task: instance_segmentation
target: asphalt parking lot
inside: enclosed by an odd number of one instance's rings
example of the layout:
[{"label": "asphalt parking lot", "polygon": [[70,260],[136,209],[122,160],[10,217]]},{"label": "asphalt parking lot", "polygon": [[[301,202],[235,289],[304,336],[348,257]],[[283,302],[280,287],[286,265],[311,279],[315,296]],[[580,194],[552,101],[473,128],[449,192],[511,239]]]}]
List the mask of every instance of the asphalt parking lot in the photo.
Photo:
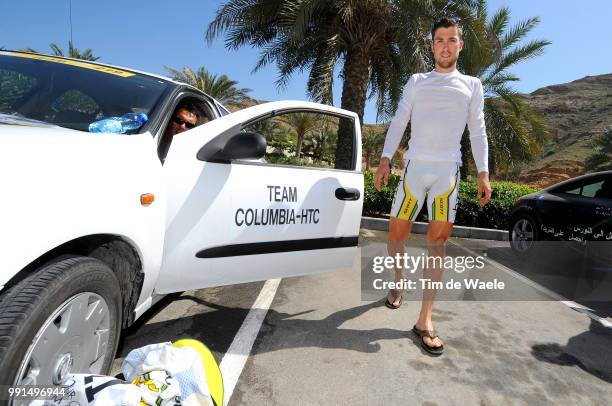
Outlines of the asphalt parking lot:
[{"label": "asphalt parking lot", "polygon": [[[415,404],[419,405],[578,404],[609,404],[612,393],[612,310],[609,302],[577,302],[564,299],[563,284],[557,285],[550,272],[539,267],[536,274],[523,272],[524,268],[514,263],[505,242],[451,238],[446,255],[458,255],[462,252],[487,253],[487,277],[506,281],[507,287],[523,294],[528,300],[493,300],[495,296],[463,294],[462,300],[439,301],[434,309],[433,322],[445,343],[446,353],[438,358],[429,357],[419,346],[418,339],[409,332],[419,312],[419,302],[408,298],[398,310],[386,309],[381,298],[362,291],[367,276],[362,274],[363,258],[352,270],[256,283],[190,291],[164,299],[124,336],[115,366],[115,374],[123,357],[132,349],[148,344],[187,337],[199,339],[208,345],[221,365],[230,405],[372,405]],[[375,252],[385,245],[386,233],[362,229],[360,239],[363,252]],[[423,235],[413,235],[407,245],[419,246],[424,243]]]}]

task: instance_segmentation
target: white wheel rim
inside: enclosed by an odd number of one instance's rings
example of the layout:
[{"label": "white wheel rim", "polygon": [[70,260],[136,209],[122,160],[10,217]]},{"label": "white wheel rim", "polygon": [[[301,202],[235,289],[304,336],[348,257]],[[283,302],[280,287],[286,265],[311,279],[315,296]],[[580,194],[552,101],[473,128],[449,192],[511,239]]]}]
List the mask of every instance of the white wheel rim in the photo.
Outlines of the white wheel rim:
[{"label": "white wheel rim", "polygon": [[109,344],[110,322],[110,314],[108,305],[102,297],[92,292],[84,292],[73,296],[60,305],[47,319],[34,337],[18,370],[16,377],[15,384],[26,385],[59,385],[67,374],[76,372],[98,374],[102,372],[105,355]]}]

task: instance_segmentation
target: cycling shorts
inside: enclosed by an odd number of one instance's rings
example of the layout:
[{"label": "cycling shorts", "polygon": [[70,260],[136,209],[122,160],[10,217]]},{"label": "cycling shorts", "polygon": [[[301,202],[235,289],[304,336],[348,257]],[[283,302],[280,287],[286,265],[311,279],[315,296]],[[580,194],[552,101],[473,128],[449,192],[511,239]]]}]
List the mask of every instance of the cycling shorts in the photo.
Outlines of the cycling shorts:
[{"label": "cycling shorts", "polygon": [[456,213],[460,176],[459,163],[451,161],[422,161],[413,159],[408,161],[395,193],[390,216],[403,220],[414,221],[419,213],[427,197],[428,219],[454,223]]}]

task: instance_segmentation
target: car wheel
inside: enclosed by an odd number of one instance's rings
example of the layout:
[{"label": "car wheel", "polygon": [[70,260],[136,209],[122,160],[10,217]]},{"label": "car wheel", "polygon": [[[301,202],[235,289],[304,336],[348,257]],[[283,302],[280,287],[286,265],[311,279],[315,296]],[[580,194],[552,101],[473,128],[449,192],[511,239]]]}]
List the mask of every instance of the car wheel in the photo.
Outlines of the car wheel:
[{"label": "car wheel", "polygon": [[121,326],[121,290],[116,276],[106,264],[96,259],[87,257],[68,257],[46,265],[3,293],[0,299],[0,383],[6,384],[58,386],[68,373],[106,374],[109,370],[117,348]]},{"label": "car wheel", "polygon": [[535,249],[535,243],[538,239],[538,226],[536,221],[529,214],[522,214],[513,218],[509,231],[509,238],[511,247],[514,252],[521,255],[534,253]]}]

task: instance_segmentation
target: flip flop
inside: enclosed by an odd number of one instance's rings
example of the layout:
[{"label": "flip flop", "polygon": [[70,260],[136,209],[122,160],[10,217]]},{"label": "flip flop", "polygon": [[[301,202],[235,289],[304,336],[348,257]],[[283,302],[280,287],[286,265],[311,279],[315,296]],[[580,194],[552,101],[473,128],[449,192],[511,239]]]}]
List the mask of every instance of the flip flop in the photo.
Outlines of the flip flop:
[{"label": "flip flop", "polygon": [[443,354],[444,350],[444,345],[433,347],[426,344],[423,338],[426,336],[432,340],[439,336],[435,330],[419,330],[415,324],[412,331],[421,338],[421,347],[426,351],[431,354],[435,355],[439,355]]},{"label": "flip flop", "polygon": [[[395,289],[390,289],[389,293],[386,300],[385,305],[387,307],[394,310],[399,308],[401,306],[403,298],[403,291]],[[399,301],[397,305],[392,304],[398,300],[399,298]],[[389,298],[389,294],[391,295],[392,299],[390,302]]]}]

